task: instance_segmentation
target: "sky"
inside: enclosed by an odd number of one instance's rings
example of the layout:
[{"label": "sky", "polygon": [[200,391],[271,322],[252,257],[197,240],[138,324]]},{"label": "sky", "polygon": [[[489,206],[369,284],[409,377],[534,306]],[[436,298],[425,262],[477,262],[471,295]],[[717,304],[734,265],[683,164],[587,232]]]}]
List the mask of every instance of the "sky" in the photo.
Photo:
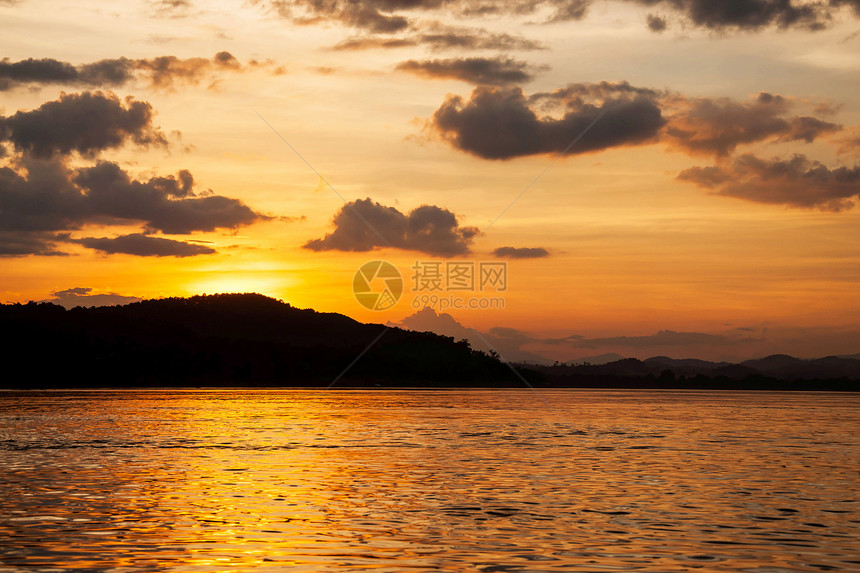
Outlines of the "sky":
[{"label": "sky", "polygon": [[[509,359],[573,360],[610,352],[638,358],[660,355],[736,361],[780,352],[806,358],[860,353],[860,101],[860,3],[856,0],[512,0],[372,0],[367,2],[136,0],[110,4],[93,1],[0,0],[0,302],[54,301],[69,306],[221,292],[261,292],[299,307],[346,314],[358,320],[448,332],[477,332]],[[388,261],[402,275],[402,291],[394,306],[365,308],[354,294],[357,271],[371,261]],[[504,263],[504,282],[482,283],[480,269]],[[372,272],[363,288],[382,293],[392,283]]]}]

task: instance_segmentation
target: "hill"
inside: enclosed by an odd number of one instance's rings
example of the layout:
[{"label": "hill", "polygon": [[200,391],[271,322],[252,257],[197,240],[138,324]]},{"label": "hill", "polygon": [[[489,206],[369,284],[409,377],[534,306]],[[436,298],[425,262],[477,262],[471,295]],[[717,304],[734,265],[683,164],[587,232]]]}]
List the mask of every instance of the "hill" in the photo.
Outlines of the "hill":
[{"label": "hill", "polygon": [[66,309],[50,303],[0,305],[0,329],[13,334],[3,348],[7,365],[21,365],[6,371],[23,373],[15,378],[7,376],[3,387],[25,388],[56,387],[233,386],[251,385],[302,386],[327,386],[356,360],[338,386],[363,385],[523,385],[508,367],[489,355],[472,350],[467,343],[429,333],[419,333],[377,324],[363,324],[342,315],[297,308],[259,294],[226,294],[142,301],[122,306]]}]

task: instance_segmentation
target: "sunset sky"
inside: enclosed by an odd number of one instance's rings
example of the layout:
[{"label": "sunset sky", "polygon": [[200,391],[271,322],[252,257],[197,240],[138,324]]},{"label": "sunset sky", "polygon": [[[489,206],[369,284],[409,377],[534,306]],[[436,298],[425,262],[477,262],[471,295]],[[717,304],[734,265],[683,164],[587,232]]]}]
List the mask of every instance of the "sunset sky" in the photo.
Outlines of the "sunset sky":
[{"label": "sunset sky", "polygon": [[[136,0],[111,4],[94,1],[0,0],[0,303],[51,300],[93,303],[222,292],[261,292],[303,308],[342,313],[362,321],[436,327],[430,314],[414,319],[410,274],[415,261],[508,262],[504,309],[446,310],[460,325],[480,330],[512,360],[527,352],[555,361],[612,353],[643,358],[656,355],[738,360],[780,352],[805,357],[860,353],[860,12],[858,0],[512,0],[373,0],[368,2]],[[366,310],[352,296],[353,275],[364,262],[389,260],[403,273],[406,289],[399,303],[387,311]]]}]

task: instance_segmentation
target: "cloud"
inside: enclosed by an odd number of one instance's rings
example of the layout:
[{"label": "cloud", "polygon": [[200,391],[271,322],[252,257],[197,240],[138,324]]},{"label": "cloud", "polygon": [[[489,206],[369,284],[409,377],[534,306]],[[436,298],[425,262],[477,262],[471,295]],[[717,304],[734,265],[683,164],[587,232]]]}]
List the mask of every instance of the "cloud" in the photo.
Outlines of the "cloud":
[{"label": "cloud", "polygon": [[[841,125],[810,116],[791,114],[794,102],[784,97],[764,92],[747,101],[738,101],[728,98],[690,98],[685,95],[632,85],[627,82],[574,83],[560,89],[526,96],[519,87],[478,86],[468,99],[450,94],[428,122],[430,130],[458,149],[486,159],[503,159],[543,153],[584,153],[630,145],[646,145],[662,141],[687,154],[728,157],[741,146],[757,143],[812,142],[843,130]],[[571,149],[566,148],[581,135]],[[425,67],[444,68],[438,65]]]},{"label": "cloud", "polygon": [[544,248],[539,247],[531,248],[501,247],[494,250],[492,254],[498,257],[502,257],[516,259],[541,258],[547,257],[551,254]]},{"label": "cloud", "polygon": [[850,130],[845,136],[837,140],[838,148],[837,150],[839,154],[860,155],[860,130],[856,127]]},{"label": "cloud", "polygon": [[[152,87],[166,89],[172,88],[177,84],[183,83],[192,85],[199,84],[203,79],[208,78],[213,70],[243,71],[245,69],[231,53],[222,51],[217,53],[212,59],[200,58],[191,58],[183,59],[172,56],[164,56],[148,59],[134,60],[131,65],[136,74],[149,83]],[[260,64],[255,62],[255,66]]]},{"label": "cloud", "polygon": [[852,209],[860,193],[860,166],[829,168],[817,161],[808,160],[804,155],[796,155],[788,160],[776,159],[764,160],[746,153],[725,164],[711,167],[693,167],[680,173],[678,179],[688,181],[721,195],[735,197],[761,203],[785,205],[789,207],[812,208],[835,212]]},{"label": "cloud", "polygon": [[84,87],[117,88],[139,79],[155,89],[170,89],[179,84],[195,85],[219,71],[242,72],[255,67],[272,64],[272,62],[251,61],[246,65],[241,64],[230,52],[222,51],[210,59],[198,57],[181,59],[175,56],[163,56],[146,59],[113,58],[77,65],[50,58],[30,59],[13,62],[6,58],[0,61],[0,91],[6,91],[20,86],[57,85]]},{"label": "cloud", "polygon": [[226,51],[220,51],[213,57],[213,62],[216,66],[234,70],[241,69],[242,65],[234,55]]},{"label": "cloud", "polygon": [[773,26],[780,28],[796,28],[810,30],[820,30],[828,25],[834,13],[832,7],[820,2],[811,4],[792,0],[737,0],[718,2],[711,0],[664,0],[658,3],[651,0],[633,0],[640,4],[647,5],[657,4],[671,8],[682,14],[689,22],[698,27],[721,31],[729,29],[748,30],[756,30]]},{"label": "cloud", "polygon": [[[504,2],[489,0],[366,0],[362,2],[303,0],[252,0],[252,4],[263,6],[271,13],[301,25],[338,24],[367,32],[386,34],[419,30],[428,17],[445,17],[463,21],[483,19],[489,16],[504,16],[532,22],[537,19],[549,22],[582,20],[592,6],[599,4],[598,0],[515,0]],[[676,14],[690,26],[719,32],[738,31],[757,31],[773,27],[783,29],[822,30],[839,18],[841,6],[853,6],[855,13],[860,14],[857,0],[821,0],[813,2],[793,0],[624,0],[629,4],[650,8],[658,7]],[[659,32],[665,28],[665,19],[652,15],[647,23],[651,30]]]},{"label": "cloud", "polygon": [[217,195],[195,196],[184,188],[190,175],[187,171],[180,172],[177,178],[154,177],[146,181],[134,180],[115,163],[100,162],[95,166],[79,170],[73,182],[85,192],[87,206],[95,213],[113,218],[143,221],[149,230],[157,230],[171,234],[184,234],[196,231],[210,231],[220,228],[234,228],[268,218],[251,209],[239,200]]},{"label": "cloud", "polygon": [[76,287],[51,293],[54,298],[42,302],[54,303],[69,309],[80,306],[87,307],[124,305],[140,301],[142,298],[122,295],[116,293],[92,294],[93,289],[88,287]]},{"label": "cloud", "polygon": [[139,233],[107,238],[86,237],[71,241],[89,248],[109,254],[115,254],[119,253],[145,257],[149,256],[162,257],[166,256],[179,257],[185,257],[215,253],[215,250],[204,245],[145,235]]},{"label": "cloud", "polygon": [[[279,16],[300,25],[310,25],[328,21],[333,21],[352,27],[380,33],[391,33],[406,29],[409,25],[408,20],[403,16],[391,12],[400,7],[398,2],[388,2],[384,0],[373,0],[362,2],[348,2],[344,1],[320,2],[313,0],[251,0],[251,4],[264,6]],[[421,4],[420,0],[406,4],[416,6]]]},{"label": "cloud", "polygon": [[153,15],[157,17],[174,18],[180,18],[188,16],[193,4],[190,0],[149,0],[149,4],[153,12]]},{"label": "cloud", "polygon": [[32,58],[13,63],[6,57],[0,62],[0,91],[6,91],[19,84],[38,83],[47,83],[68,84],[81,82],[80,74],[76,68],[68,63],[46,58],[37,60]]},{"label": "cloud", "polygon": [[506,33],[495,33],[476,28],[442,26],[444,27],[434,27],[425,32],[418,35],[419,43],[435,51],[450,50],[462,50],[466,49],[477,50],[523,50],[527,51],[544,49],[545,47],[542,43]]},{"label": "cloud", "polygon": [[692,332],[677,332],[670,330],[662,330],[653,335],[637,336],[622,336],[599,338],[570,337],[566,340],[574,343],[577,347],[593,349],[600,347],[621,347],[630,348],[703,346],[708,347],[741,344],[747,342],[751,339],[742,339],[716,334]]},{"label": "cloud", "polygon": [[[576,154],[597,151],[620,146],[653,143],[665,122],[654,92],[624,83],[605,83],[599,84],[573,84],[556,92],[536,94],[528,99],[520,88],[500,88],[478,87],[473,91],[469,100],[456,96],[448,96],[442,106],[434,112],[429,125],[440,136],[458,149],[486,159],[503,159],[545,153],[559,153]],[[537,110],[561,109],[562,117],[538,116]],[[569,147],[575,139],[576,145]]]},{"label": "cloud", "polygon": [[540,50],[546,47],[539,42],[506,33],[496,33],[477,28],[445,26],[435,24],[425,27],[425,31],[402,37],[378,36],[365,36],[349,38],[340,42],[332,48],[337,51],[351,51],[371,49],[393,49],[423,45],[436,52],[450,50]]},{"label": "cloud", "polygon": [[[792,102],[781,96],[763,92],[750,101],[740,102],[726,98],[688,98],[682,95],[633,86],[626,82],[573,84],[554,91],[527,96],[518,88],[480,86],[473,91],[469,100],[450,95],[427,123],[430,128],[457,149],[487,159],[503,159],[543,153],[583,153],[630,145],[643,145],[663,141],[685,153],[715,155],[720,161],[717,166],[691,168],[679,174],[679,179],[692,182],[717,194],[791,207],[814,208],[835,212],[852,208],[858,196],[860,166],[830,168],[799,155],[790,160],[765,161],[748,154],[729,161],[739,146],[757,143],[811,142],[842,130],[842,126],[813,117],[791,114]],[[851,153],[858,147],[854,136],[837,141],[840,153]],[[506,256],[517,257],[515,249]]]},{"label": "cloud", "polygon": [[390,247],[421,252],[437,256],[447,256],[469,253],[471,240],[479,233],[476,227],[460,227],[454,212],[432,205],[423,205],[413,210],[407,215],[392,207],[386,207],[368,198],[346,203],[333,218],[334,230],[323,238],[309,241],[303,247],[315,251],[335,250],[344,251],[367,251],[380,247]]},{"label": "cloud", "polygon": [[528,63],[509,58],[498,56],[493,58],[486,58],[480,57],[425,60],[421,61],[413,60],[408,60],[397,65],[396,69],[425,77],[439,79],[458,79],[478,85],[500,85],[529,82],[534,76]]},{"label": "cloud", "polygon": [[830,4],[835,7],[848,6],[852,7],[857,14],[860,14],[860,0],[830,0]]},{"label": "cloud", "polygon": [[646,21],[649,29],[654,32],[661,33],[666,30],[668,26],[667,21],[665,18],[653,14],[649,14]]},{"label": "cloud", "polygon": [[123,101],[111,92],[84,92],[79,94],[62,94],[58,100],[48,102],[33,111],[19,111],[8,117],[0,117],[0,141],[9,141],[18,151],[45,158],[57,154],[67,154],[73,151],[90,156],[100,151],[120,146],[129,140],[141,146],[167,146],[167,141],[163,133],[152,125],[153,111],[149,103],[128,98]]},{"label": "cloud", "polygon": [[416,46],[420,43],[416,39],[404,38],[357,37],[353,37],[342,41],[331,48],[336,51],[354,51],[372,49],[392,49]]},{"label": "cloud", "polygon": [[19,159],[24,175],[8,167],[0,168],[0,255],[8,256],[58,254],[56,243],[70,241],[67,235],[58,232],[79,229],[87,224],[142,224],[150,232],[159,231],[170,234],[187,234],[196,231],[209,231],[221,228],[231,229],[270,218],[256,212],[239,200],[217,195],[197,195],[193,189],[193,178],[190,172],[182,170],[175,176],[158,176],[143,180],[134,179],[116,164],[102,161],[91,167],[71,169],[58,159],[43,160],[25,157]]},{"label": "cloud", "polygon": [[[108,253],[121,252],[146,256],[188,256],[212,253],[213,248],[151,236],[157,232],[182,235],[219,229],[231,229],[274,218],[254,211],[240,200],[215,194],[211,190],[198,195],[191,171],[183,169],[172,175],[159,175],[137,180],[114,162],[98,161],[92,165],[74,168],[69,166],[69,155],[76,151],[87,157],[96,157],[102,150],[119,146],[129,140],[141,145],[164,144],[164,135],[151,124],[153,112],[150,104],[129,98],[123,101],[113,94],[83,92],[79,94],[62,94],[59,100],[48,102],[35,110],[0,118],[0,142],[9,141],[17,152],[0,169],[0,256],[62,255],[61,244],[75,243]],[[98,237],[71,238],[71,233],[91,224],[106,225],[141,225],[146,232],[110,238]],[[225,55],[224,65],[232,65]]]},{"label": "cloud", "polygon": [[52,233],[38,232],[30,232],[8,231],[0,229],[0,257],[20,257],[29,255],[48,256],[68,256],[68,254],[58,249],[56,244],[58,240]]},{"label": "cloud", "polygon": [[666,106],[679,110],[669,116],[664,135],[670,144],[691,153],[728,156],[740,145],[769,140],[775,142],[795,141],[812,142],[822,135],[839,131],[841,126],[809,116],[787,116],[791,103],[781,96],[762,92],[753,101],[739,102],[726,98],[700,98],[690,99],[683,96],[666,97]]}]

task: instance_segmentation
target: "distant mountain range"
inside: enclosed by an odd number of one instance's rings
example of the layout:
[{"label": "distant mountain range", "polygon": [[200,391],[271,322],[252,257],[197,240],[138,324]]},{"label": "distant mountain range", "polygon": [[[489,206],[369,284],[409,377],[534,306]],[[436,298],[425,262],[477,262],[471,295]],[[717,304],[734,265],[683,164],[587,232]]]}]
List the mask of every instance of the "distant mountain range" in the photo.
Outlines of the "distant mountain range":
[{"label": "distant mountain range", "polygon": [[570,365],[600,365],[618,361],[624,359],[624,357],[615,353],[606,353],[601,355],[585,357],[569,361],[564,364]]},{"label": "distant mountain range", "polygon": [[712,362],[695,359],[675,359],[663,356],[654,357],[644,360],[629,358],[600,363],[577,362],[550,366],[534,364],[520,364],[525,368],[545,374],[554,386],[608,386],[621,380],[634,381],[646,381],[651,387],[720,387],[769,389],[773,388],[800,389],[860,390],[860,359],[857,355],[847,356],[834,356],[808,360],[800,359],[786,355],[773,355],[764,358],[749,360],[740,363]]},{"label": "distant mountain range", "polygon": [[120,306],[66,309],[53,303],[0,304],[0,329],[9,335],[1,348],[5,370],[2,388],[227,386],[443,386],[526,387],[717,388],[763,389],[860,390],[860,355],[803,360],[780,354],[736,364],[659,356],[642,361],[608,354],[565,364],[516,364],[514,370],[493,354],[473,349],[466,340],[378,324],[363,324],[342,315],[298,308],[260,294],[226,294],[142,301]]}]

